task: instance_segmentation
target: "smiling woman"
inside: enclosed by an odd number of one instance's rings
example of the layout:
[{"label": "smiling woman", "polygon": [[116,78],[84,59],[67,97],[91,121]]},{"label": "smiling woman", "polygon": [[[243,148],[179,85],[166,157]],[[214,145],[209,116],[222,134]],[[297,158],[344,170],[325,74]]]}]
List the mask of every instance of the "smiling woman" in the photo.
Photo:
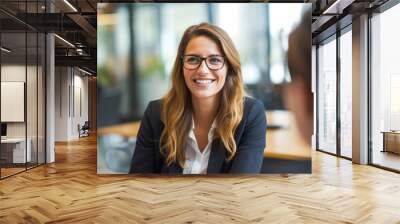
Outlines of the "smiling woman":
[{"label": "smiling woman", "polygon": [[150,102],[147,107],[139,129],[136,146],[131,165],[130,173],[172,173],[195,174],[218,173],[259,173],[262,165],[266,134],[266,119],[263,104],[259,101],[245,96],[239,55],[231,39],[223,29],[210,24],[202,23],[187,28],[180,42],[172,73],[172,87],[162,99]]}]

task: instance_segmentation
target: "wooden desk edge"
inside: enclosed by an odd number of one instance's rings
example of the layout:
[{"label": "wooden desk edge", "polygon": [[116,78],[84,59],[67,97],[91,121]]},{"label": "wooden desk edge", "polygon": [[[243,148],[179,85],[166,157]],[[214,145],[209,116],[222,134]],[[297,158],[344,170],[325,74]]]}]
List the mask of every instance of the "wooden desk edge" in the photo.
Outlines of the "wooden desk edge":
[{"label": "wooden desk edge", "polygon": [[[112,126],[103,128],[99,128],[97,134],[100,135],[110,135],[114,134],[119,135],[125,137],[134,137],[137,133],[139,126],[140,122],[134,122],[130,123],[119,125]],[[310,160],[311,158],[311,151],[310,149],[308,154],[307,151],[303,151],[303,152],[298,154],[286,153],[271,151],[270,152],[267,148],[264,153],[264,157],[269,158],[283,159],[290,160]],[[129,127],[129,130],[124,129]]]}]

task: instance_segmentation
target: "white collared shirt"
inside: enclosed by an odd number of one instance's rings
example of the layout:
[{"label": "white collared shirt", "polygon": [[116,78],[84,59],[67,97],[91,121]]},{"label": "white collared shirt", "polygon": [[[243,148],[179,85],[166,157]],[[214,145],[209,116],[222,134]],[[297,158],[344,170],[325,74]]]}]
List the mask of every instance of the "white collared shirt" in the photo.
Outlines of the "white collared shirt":
[{"label": "white collared shirt", "polygon": [[214,135],[215,127],[215,119],[209,131],[208,136],[208,143],[203,152],[200,152],[194,132],[195,128],[193,119],[192,121],[192,127],[189,132],[185,147],[185,165],[183,170],[183,174],[206,174],[211,150],[211,147]]}]

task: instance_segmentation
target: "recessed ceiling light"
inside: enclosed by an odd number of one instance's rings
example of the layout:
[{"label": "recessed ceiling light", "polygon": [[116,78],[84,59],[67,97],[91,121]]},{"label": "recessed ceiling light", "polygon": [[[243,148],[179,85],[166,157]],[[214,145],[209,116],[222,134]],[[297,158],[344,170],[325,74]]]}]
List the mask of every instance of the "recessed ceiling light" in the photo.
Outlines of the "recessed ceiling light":
[{"label": "recessed ceiling light", "polygon": [[336,0],[326,9],[321,13],[325,15],[328,14],[342,14],[344,9],[354,2],[356,0]]},{"label": "recessed ceiling light", "polygon": [[64,0],[64,1],[73,11],[78,12],[78,10],[69,2],[67,1],[69,0]]},{"label": "recessed ceiling light", "polygon": [[74,45],[65,39],[60,36],[56,34],[53,35],[68,45],[74,48],[75,48],[75,45]]},{"label": "recessed ceiling light", "polygon": [[90,76],[93,75],[87,71],[82,69],[78,67],[78,71],[79,70],[84,73]]},{"label": "recessed ceiling light", "polygon": [[1,51],[3,51],[7,53],[10,53],[12,51],[4,47],[1,47]]}]

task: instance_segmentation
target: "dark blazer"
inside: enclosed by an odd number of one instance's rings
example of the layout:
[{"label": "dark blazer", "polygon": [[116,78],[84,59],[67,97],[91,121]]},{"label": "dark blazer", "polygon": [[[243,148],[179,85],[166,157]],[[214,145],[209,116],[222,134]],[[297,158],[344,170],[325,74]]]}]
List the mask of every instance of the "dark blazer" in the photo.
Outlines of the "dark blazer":
[{"label": "dark blazer", "polygon": [[[243,117],[235,133],[234,137],[237,148],[234,158],[230,161],[226,161],[227,154],[225,148],[219,139],[213,140],[208,164],[207,173],[260,173],[262,165],[264,150],[266,142],[266,118],[263,104],[258,100],[252,98],[246,97],[244,103],[244,112]],[[136,146],[132,160],[130,173],[177,173],[182,174],[183,170],[177,162],[168,166],[166,165],[164,156],[160,152],[159,144],[162,131],[164,126],[160,118],[161,110],[161,100],[157,100],[149,103],[142,119],[137,138]]]}]

